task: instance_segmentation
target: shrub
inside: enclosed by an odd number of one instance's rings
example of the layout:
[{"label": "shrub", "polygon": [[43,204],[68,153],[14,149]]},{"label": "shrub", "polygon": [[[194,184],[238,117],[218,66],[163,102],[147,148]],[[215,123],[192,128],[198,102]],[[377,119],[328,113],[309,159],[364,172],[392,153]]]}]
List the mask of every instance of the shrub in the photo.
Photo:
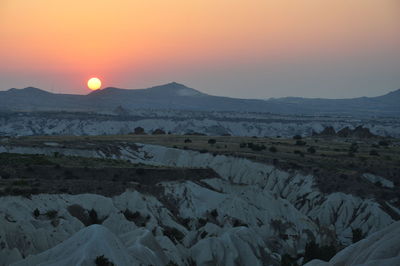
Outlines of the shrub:
[{"label": "shrub", "polygon": [[113,266],[116,265],[107,258],[103,256],[105,255],[101,255],[101,256],[96,257],[95,262],[96,266]]},{"label": "shrub", "polygon": [[261,151],[266,149],[266,146],[263,144],[260,145],[256,144],[252,144],[251,147],[252,150],[255,151]]},{"label": "shrub", "polygon": [[301,140],[302,138],[302,136],[297,134],[298,135],[294,135],[293,138],[293,139],[297,140]]},{"label": "shrub", "polygon": [[134,134],[145,134],[145,132],[143,128],[141,127],[136,127],[134,130]]},{"label": "shrub", "polygon": [[12,185],[19,186],[27,186],[28,184],[29,183],[25,180],[17,180],[13,182]]},{"label": "shrub", "polygon": [[295,145],[300,146],[305,146],[306,144],[306,142],[301,140],[297,140],[295,144]]},{"label": "shrub", "polygon": [[386,146],[384,147],[389,146],[389,142],[382,140],[381,141],[380,140],[378,144],[381,146]]},{"label": "shrub", "polygon": [[299,265],[297,263],[297,259],[292,257],[288,254],[283,254],[281,260],[281,266],[295,266]]},{"label": "shrub", "polygon": [[198,227],[202,227],[207,224],[207,220],[203,218],[199,218],[197,222],[198,222]]},{"label": "shrub", "polygon": [[49,219],[53,219],[57,217],[58,211],[54,210],[50,210],[45,213],[45,214]]},{"label": "shrub", "polygon": [[242,221],[238,219],[234,219],[232,225],[234,227],[238,227],[242,226],[244,227],[248,227],[248,225]]},{"label": "shrub", "polygon": [[157,129],[153,131],[152,134],[155,135],[165,135],[166,134],[164,130],[160,129]]},{"label": "shrub", "polygon": [[187,138],[187,139],[184,140],[184,143],[192,143],[192,140]]},{"label": "shrub", "polygon": [[379,156],[379,153],[375,150],[371,150],[369,153],[369,155],[374,156]]},{"label": "shrub", "polygon": [[97,212],[93,209],[89,211],[89,223],[92,224],[101,224],[100,220],[98,218]]},{"label": "shrub", "polygon": [[299,156],[304,157],[304,153],[303,152],[298,150],[294,150],[293,154],[294,152],[294,154],[298,154]]},{"label": "shrub", "polygon": [[164,235],[171,239],[174,242],[180,241],[184,238],[184,234],[182,232],[175,228],[166,226],[164,229]]},{"label": "shrub", "polygon": [[145,169],[141,168],[137,168],[136,170],[136,174],[140,175],[144,175],[145,173]]},{"label": "shrub", "polygon": [[60,188],[59,191],[59,192],[64,193],[69,193],[69,192],[68,188],[62,187],[64,188]]},{"label": "shrub", "polygon": [[33,212],[33,216],[36,218],[40,216],[40,211],[36,208]]},{"label": "shrub", "polygon": [[126,209],[123,213],[125,217],[127,220],[132,221],[134,222],[135,220],[140,219],[141,215],[139,211],[132,212],[128,209]]},{"label": "shrub", "polygon": [[272,145],[269,149],[270,152],[276,153],[277,152],[277,148],[273,146]]},{"label": "shrub", "polygon": [[216,143],[216,140],[214,139],[209,139],[208,142],[208,144],[212,144],[211,145]]},{"label": "shrub", "polygon": [[352,243],[355,243],[363,239],[364,237],[362,230],[359,228],[355,228],[357,229],[352,229]]},{"label": "shrub", "polygon": [[357,149],[359,148],[357,143],[352,143],[349,148],[349,153],[355,153],[359,150]]},{"label": "shrub", "polygon": [[242,142],[242,143],[239,144],[239,147],[242,148],[246,148],[247,146],[247,144]]},{"label": "shrub", "polygon": [[307,150],[308,153],[315,154],[316,153],[316,149],[313,147],[309,147]]},{"label": "shrub", "polygon": [[305,248],[304,261],[305,263],[314,259],[318,259],[326,261],[329,261],[336,253],[336,249],[333,245],[325,246],[319,246],[313,241],[308,243],[307,244]]}]

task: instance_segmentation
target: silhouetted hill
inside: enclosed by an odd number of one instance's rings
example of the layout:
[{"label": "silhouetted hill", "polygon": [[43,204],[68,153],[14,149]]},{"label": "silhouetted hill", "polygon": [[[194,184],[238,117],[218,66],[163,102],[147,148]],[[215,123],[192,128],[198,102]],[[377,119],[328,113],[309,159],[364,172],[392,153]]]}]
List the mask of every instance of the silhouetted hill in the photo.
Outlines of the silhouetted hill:
[{"label": "silhouetted hill", "polygon": [[265,100],[247,99],[241,99],[209,95],[175,82],[166,84],[145,89],[125,89],[110,87],[92,92],[86,95],[55,94],[36,88],[30,87],[23,89],[11,89],[7,91],[0,91],[0,110],[21,111],[61,110],[70,111],[111,111],[118,107],[128,110],[139,109],[165,109],[219,111],[264,112],[287,114],[304,114],[311,115],[332,114],[374,116],[395,116],[400,115],[400,89],[378,97],[364,97],[348,99],[330,99],[289,97]]}]

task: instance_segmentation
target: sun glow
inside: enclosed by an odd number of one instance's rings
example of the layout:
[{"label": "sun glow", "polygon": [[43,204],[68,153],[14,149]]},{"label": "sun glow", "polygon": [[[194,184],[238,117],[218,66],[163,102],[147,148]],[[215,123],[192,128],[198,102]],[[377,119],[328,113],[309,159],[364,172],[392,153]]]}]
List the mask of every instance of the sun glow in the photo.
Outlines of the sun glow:
[{"label": "sun glow", "polygon": [[101,80],[99,78],[95,77],[91,78],[90,78],[87,83],[88,88],[92,90],[96,90],[100,88],[101,86]]}]

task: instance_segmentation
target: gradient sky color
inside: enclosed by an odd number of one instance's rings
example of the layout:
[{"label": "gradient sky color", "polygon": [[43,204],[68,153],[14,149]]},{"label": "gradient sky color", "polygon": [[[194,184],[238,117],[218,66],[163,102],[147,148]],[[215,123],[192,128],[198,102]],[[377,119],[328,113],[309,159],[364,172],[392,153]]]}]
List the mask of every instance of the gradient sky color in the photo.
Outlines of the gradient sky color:
[{"label": "gradient sky color", "polygon": [[89,92],[86,84],[88,77],[97,76],[102,79],[103,85],[126,88],[143,88],[175,81],[211,94],[247,98],[263,98],[289,96],[343,98],[358,96],[375,96],[400,88],[400,0],[182,0],[0,0],[0,89],[33,86],[55,92],[84,94]]}]

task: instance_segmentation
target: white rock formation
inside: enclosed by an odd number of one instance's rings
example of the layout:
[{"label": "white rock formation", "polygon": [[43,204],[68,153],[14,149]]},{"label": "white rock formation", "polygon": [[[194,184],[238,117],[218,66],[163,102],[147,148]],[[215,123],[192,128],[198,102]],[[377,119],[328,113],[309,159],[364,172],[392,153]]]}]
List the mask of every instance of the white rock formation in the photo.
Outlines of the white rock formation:
[{"label": "white rock formation", "polygon": [[374,184],[380,183],[381,185],[382,186],[388,188],[394,188],[394,183],[391,181],[387,179],[373,174],[368,173],[364,173],[366,174],[363,174],[363,177],[370,182]]},{"label": "white rock formation", "polygon": [[[120,241],[126,250],[121,251],[133,260],[144,264],[163,265],[170,261],[185,266],[192,259],[199,265],[219,264],[224,265],[247,264],[263,264],[279,265],[280,255],[287,253],[294,256],[303,252],[307,241],[314,240],[324,245],[335,239],[345,245],[351,244],[351,229],[359,228],[367,236],[391,225],[395,221],[372,199],[367,200],[341,193],[323,194],[315,187],[313,176],[283,171],[271,166],[240,158],[207,154],[152,145],[120,145],[110,149],[103,147],[99,150],[63,148],[53,144],[46,147],[20,147],[0,146],[0,152],[43,154],[51,155],[55,152],[62,154],[89,157],[118,158],[146,164],[185,167],[208,167],[214,169],[223,179],[207,179],[200,182],[185,181],[179,182],[163,182],[159,184],[163,189],[160,195],[153,196],[136,192],[128,192],[113,198],[108,198],[97,195],[37,195],[30,199],[19,197],[3,197],[0,203],[0,248],[0,265],[7,265],[32,255],[30,259],[39,261],[47,256],[57,257],[58,246],[84,228],[84,223],[69,212],[67,207],[80,204],[86,214],[94,209],[102,223],[113,235],[106,234],[104,229],[96,229],[113,239]],[[139,213],[142,220],[135,223],[126,218],[123,213],[127,210]],[[86,260],[92,260],[83,253],[73,250],[67,251]],[[57,210],[56,217],[44,214],[50,210]],[[42,214],[37,217],[31,215],[36,207]],[[85,237],[92,239],[94,232],[89,230]],[[399,213],[398,209],[392,206],[393,210]],[[57,249],[47,253],[53,247]],[[78,236],[74,241],[81,241]]]},{"label": "white rock formation", "polygon": [[400,222],[396,222],[389,226],[352,245],[349,246],[341,251],[332,258],[328,263],[320,260],[314,260],[304,265],[306,266],[319,266],[342,265],[350,266],[354,265],[361,266],[373,266],[377,265],[394,266],[400,265]]},{"label": "white rock formation", "polygon": [[20,136],[33,135],[103,135],[132,133],[136,127],[142,127],[147,133],[159,128],[176,134],[184,134],[190,132],[196,132],[211,135],[231,134],[237,136],[257,136],[262,137],[266,136],[273,137],[279,136],[286,137],[291,137],[297,134],[308,136],[314,132],[320,132],[327,126],[332,126],[337,131],[345,127],[352,129],[360,125],[370,129],[373,134],[384,136],[400,137],[400,121],[395,119],[364,120],[355,118],[304,116],[289,116],[253,113],[207,112],[203,112],[146,110],[141,112],[132,113],[133,117],[104,116],[92,114],[88,115],[82,114],[54,114],[50,116],[45,114],[18,114],[2,117],[0,115],[0,135]]},{"label": "white rock formation", "polygon": [[30,256],[24,260],[13,264],[15,266],[26,266],[37,265],[48,266],[52,265],[65,266],[78,265],[76,266],[93,265],[98,256],[103,256],[116,265],[138,265],[141,263],[134,259],[129,253],[127,249],[116,236],[105,227],[100,225],[93,225],[79,231],[70,238],[56,246],[38,255]]}]

